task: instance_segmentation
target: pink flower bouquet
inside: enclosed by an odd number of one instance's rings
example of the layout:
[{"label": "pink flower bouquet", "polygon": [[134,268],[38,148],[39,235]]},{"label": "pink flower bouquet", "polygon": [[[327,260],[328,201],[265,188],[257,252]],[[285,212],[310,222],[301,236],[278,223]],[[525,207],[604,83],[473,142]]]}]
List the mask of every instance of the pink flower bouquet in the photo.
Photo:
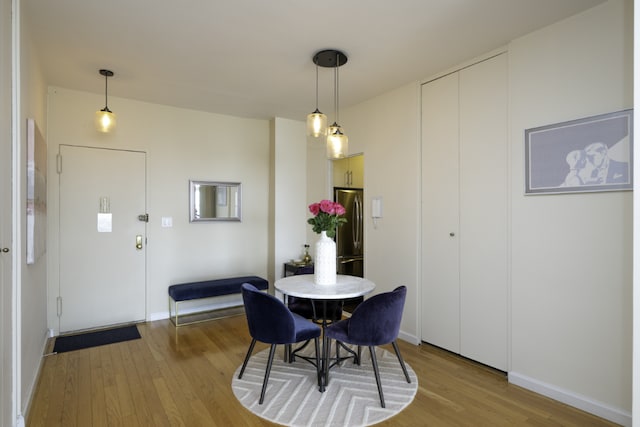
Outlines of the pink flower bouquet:
[{"label": "pink flower bouquet", "polygon": [[347,222],[347,219],[343,217],[346,211],[344,207],[339,203],[328,200],[321,200],[323,201],[309,205],[309,210],[315,216],[308,219],[308,223],[313,226],[313,231],[319,234],[324,230],[329,238],[335,237],[337,227]]}]

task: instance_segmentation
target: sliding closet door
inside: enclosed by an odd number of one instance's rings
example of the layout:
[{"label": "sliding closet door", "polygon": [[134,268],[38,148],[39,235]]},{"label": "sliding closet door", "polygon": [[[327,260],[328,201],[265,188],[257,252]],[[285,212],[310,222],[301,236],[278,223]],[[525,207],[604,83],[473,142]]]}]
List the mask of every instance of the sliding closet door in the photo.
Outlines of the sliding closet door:
[{"label": "sliding closet door", "polygon": [[507,247],[508,213],[507,200],[508,189],[507,118],[507,58],[504,54],[460,71],[460,273],[461,354],[472,359],[503,370],[507,370]]},{"label": "sliding closet door", "polygon": [[507,308],[508,300],[507,277],[508,184],[507,125],[507,70],[506,53],[422,85],[422,309],[421,314],[422,340],[502,370],[507,370]]},{"label": "sliding closet door", "polygon": [[459,219],[459,159],[458,86],[459,74],[455,73],[423,85],[422,90],[422,237],[422,340],[457,353],[460,351],[460,321],[459,302],[460,298],[459,277],[459,246],[458,241]]}]

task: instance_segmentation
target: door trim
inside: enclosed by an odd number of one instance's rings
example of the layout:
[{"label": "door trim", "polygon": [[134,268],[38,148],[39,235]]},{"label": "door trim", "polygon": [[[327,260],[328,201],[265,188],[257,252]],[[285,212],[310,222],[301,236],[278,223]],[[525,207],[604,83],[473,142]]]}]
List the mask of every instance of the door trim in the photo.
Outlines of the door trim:
[{"label": "door trim", "polygon": [[[113,151],[127,153],[135,153],[143,155],[144,171],[144,209],[146,214],[148,203],[148,153],[146,150],[106,147],[78,144],[58,144],[55,163],[55,169],[57,176],[55,191],[49,193],[50,201],[56,203],[56,207],[51,208],[56,210],[57,216],[53,231],[50,235],[55,243],[56,250],[55,257],[50,257],[50,266],[55,266],[55,273],[50,276],[52,282],[49,287],[51,297],[48,302],[48,308],[50,312],[49,323],[56,328],[51,331],[53,336],[60,335],[61,319],[57,314],[58,298],[62,291],[60,267],[61,263],[61,211],[60,198],[61,194],[60,179],[60,167],[64,168],[64,164],[60,165],[60,157],[62,153],[63,147],[74,148]],[[143,269],[144,275],[144,297],[143,318],[135,321],[149,321],[148,302],[148,284],[147,253],[146,249],[148,238],[148,222],[144,223],[144,265]],[[98,328],[88,328],[91,329],[100,329]]]}]

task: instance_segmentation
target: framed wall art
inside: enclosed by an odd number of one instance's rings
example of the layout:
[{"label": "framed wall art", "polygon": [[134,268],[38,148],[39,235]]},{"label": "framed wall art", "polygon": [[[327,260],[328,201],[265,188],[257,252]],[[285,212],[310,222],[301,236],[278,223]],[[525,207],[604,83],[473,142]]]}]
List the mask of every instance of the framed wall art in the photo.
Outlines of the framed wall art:
[{"label": "framed wall art", "polygon": [[46,144],[34,120],[32,119],[27,119],[27,130],[26,134],[27,146],[27,182],[26,213],[26,264],[33,264],[44,254],[46,245],[46,172],[47,150]]},{"label": "framed wall art", "polygon": [[525,194],[540,194],[631,190],[633,182],[633,109],[619,111],[525,130]]}]

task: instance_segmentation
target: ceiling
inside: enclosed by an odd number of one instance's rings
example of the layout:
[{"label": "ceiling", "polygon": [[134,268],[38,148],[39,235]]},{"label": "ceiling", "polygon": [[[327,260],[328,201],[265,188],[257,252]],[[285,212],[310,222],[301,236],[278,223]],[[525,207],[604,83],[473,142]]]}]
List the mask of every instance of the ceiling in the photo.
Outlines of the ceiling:
[{"label": "ceiling", "polygon": [[[22,12],[47,85],[104,94],[104,78],[97,71],[102,68],[114,70],[115,76],[109,79],[109,95],[148,102],[243,117],[264,119],[278,117],[302,120],[315,108],[315,67],[312,55],[321,49],[338,48],[348,56],[348,63],[339,69],[340,108],[348,107],[414,81],[418,81],[477,56],[506,45],[510,40],[604,2],[600,0],[302,0],[108,0],[22,0]],[[332,119],[334,111],[333,88],[333,69],[319,68],[320,109]],[[108,102],[111,109],[117,113],[114,102]]]}]

